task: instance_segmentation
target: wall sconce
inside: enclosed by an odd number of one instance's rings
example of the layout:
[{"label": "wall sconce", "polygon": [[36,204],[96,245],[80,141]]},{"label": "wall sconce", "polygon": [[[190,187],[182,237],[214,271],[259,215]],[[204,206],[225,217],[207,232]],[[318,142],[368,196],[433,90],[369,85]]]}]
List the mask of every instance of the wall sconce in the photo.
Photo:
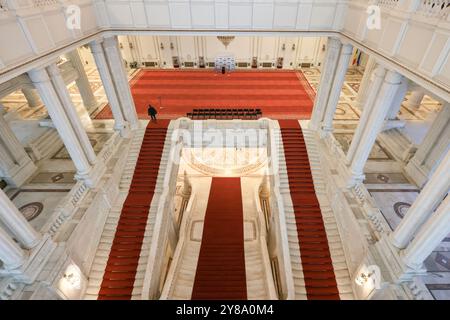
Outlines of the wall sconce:
[{"label": "wall sconce", "polygon": [[69,265],[66,270],[63,276],[65,283],[73,289],[80,289],[81,287],[81,276],[80,271],[78,267],[74,265]]},{"label": "wall sconce", "polygon": [[366,273],[362,272],[360,275],[355,278],[355,283],[359,285],[360,286],[362,286],[368,282],[368,281],[375,273],[373,270],[372,272]]},{"label": "wall sconce", "polygon": [[322,50],[323,51],[327,50],[326,49],[325,43],[324,45],[323,43]]},{"label": "wall sconce", "polygon": [[130,41],[129,46],[130,47],[128,48],[133,49],[133,45]]},{"label": "wall sconce", "polygon": [[170,44],[170,49],[173,50],[174,48],[174,46],[172,42]]},{"label": "wall sconce", "polygon": [[123,49],[123,45],[124,44],[120,43],[119,44],[120,49]]},{"label": "wall sconce", "polygon": [[292,46],[292,50],[294,51],[296,47],[295,46],[295,42]]},{"label": "wall sconce", "polygon": [[160,46],[161,50],[164,50],[164,46],[162,42],[161,42]]},{"label": "wall sconce", "polygon": [[282,49],[284,51],[286,49],[285,44],[282,44],[281,50]]}]

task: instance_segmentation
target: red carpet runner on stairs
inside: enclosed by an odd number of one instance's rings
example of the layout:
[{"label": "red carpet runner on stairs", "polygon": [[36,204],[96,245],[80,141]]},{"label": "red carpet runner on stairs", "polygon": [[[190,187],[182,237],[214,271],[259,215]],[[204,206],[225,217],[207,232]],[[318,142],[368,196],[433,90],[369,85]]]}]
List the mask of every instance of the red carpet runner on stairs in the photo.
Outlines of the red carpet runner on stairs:
[{"label": "red carpet runner on stairs", "polygon": [[146,129],[143,141],[128,194],[123,206],[102,281],[98,296],[98,300],[117,299],[125,300],[131,298],[145,231],[147,223],[150,206],[152,201],[158,173],[169,121],[165,120],[159,120],[157,124],[150,122]]},{"label": "red carpet runner on stairs", "polygon": [[339,294],[330,253],[324,224],[318,200],[315,193],[306,146],[301,128],[297,120],[279,120],[284,148],[290,190],[296,222],[301,259],[306,290],[308,299],[339,299]]},{"label": "red carpet runner on stairs", "polygon": [[[309,119],[312,110],[315,93],[300,71],[275,70],[238,70],[224,75],[216,73],[212,70],[164,70],[141,70],[130,83],[132,95],[140,119],[148,119],[147,108],[149,102],[158,109],[158,117],[162,119],[173,119],[185,116],[187,112],[192,112],[194,108],[261,108],[264,117],[270,117],[276,119]],[[96,117],[96,119],[112,119],[111,109],[107,105]]]},{"label": "red carpet runner on stairs", "polygon": [[217,300],[221,299],[234,300],[243,300],[247,299],[246,277],[244,247],[244,233],[242,200],[240,178],[231,178],[213,177],[205,218],[201,246],[191,299],[196,300]]}]

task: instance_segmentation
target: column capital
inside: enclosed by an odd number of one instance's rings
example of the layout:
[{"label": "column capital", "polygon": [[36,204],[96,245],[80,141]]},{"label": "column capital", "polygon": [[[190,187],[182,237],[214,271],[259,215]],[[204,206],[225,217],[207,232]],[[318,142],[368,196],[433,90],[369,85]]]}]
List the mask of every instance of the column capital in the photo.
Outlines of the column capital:
[{"label": "column capital", "polygon": [[344,55],[348,55],[353,53],[353,45],[350,43],[346,43],[342,45],[342,50],[341,54]]},{"label": "column capital", "polygon": [[51,64],[47,66],[47,70],[50,78],[54,76],[56,76],[60,75],[60,70],[56,63],[51,63]]},{"label": "column capital", "polygon": [[329,48],[333,48],[338,49],[342,44],[340,39],[336,37],[328,37],[328,39],[327,43]]},{"label": "column capital", "polygon": [[40,67],[30,70],[27,72],[30,78],[33,83],[42,83],[49,82],[51,81],[49,76],[46,70],[46,68],[47,67],[43,66],[41,67]]},{"label": "column capital", "polygon": [[118,39],[116,35],[112,36],[104,37],[103,44],[105,48],[116,47],[118,47]]},{"label": "column capital", "polygon": [[97,39],[90,42],[89,43],[90,49],[92,53],[103,53],[102,42],[103,44],[103,39]]},{"label": "column capital", "polygon": [[386,68],[380,65],[377,67],[376,67],[373,73],[374,76],[377,77],[384,78],[386,75],[386,70],[387,72]]},{"label": "column capital", "polygon": [[401,74],[394,70],[388,70],[385,77],[385,82],[391,84],[396,85],[401,84],[403,76]]}]

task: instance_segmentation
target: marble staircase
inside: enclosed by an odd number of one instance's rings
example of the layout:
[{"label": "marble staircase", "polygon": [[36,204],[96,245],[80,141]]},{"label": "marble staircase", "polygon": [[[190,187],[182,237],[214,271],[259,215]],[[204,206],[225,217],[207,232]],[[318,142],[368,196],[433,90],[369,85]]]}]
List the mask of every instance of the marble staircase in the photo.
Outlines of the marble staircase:
[{"label": "marble staircase", "polygon": [[[339,292],[340,299],[353,299],[352,287],[342,245],[334,215],[325,195],[325,181],[322,175],[320,165],[320,160],[313,132],[302,126],[305,141],[307,148],[314,184],[315,191],[319,201],[325,228],[334,271]],[[295,289],[295,299],[304,300],[308,300],[307,295],[299,246],[296,221],[290,190],[282,137],[280,129],[274,128],[274,142],[277,147],[278,155],[280,190],[284,204],[287,230],[291,263]]]},{"label": "marble staircase", "polygon": [[263,250],[260,245],[260,241],[256,240],[247,240],[244,242],[245,250],[246,280],[247,286],[247,296],[249,300],[265,300],[270,299],[270,297],[265,268],[270,268],[270,266],[266,265],[261,252]]},{"label": "marble staircase", "polygon": [[316,141],[316,137],[314,132],[310,130],[300,122],[303,131],[308,153],[317,197],[320,203],[326,231],[329,243],[330,251],[337,283],[341,299],[346,300],[350,300],[354,299],[352,284],[345,257],[342,243],[335,217],[327,197],[325,180],[323,176],[318,148]]},{"label": "marble staircase", "polygon": [[[128,158],[123,171],[119,184],[119,195],[106,221],[91,271],[90,271],[88,287],[85,295],[85,299],[92,300],[97,299],[102,282],[118,223],[122,210],[123,205],[127,197],[130,186],[146,129],[145,127],[136,131],[130,145],[128,152]],[[154,195],[151,204],[140,255],[131,299],[141,299],[143,285],[149,254],[156,214],[162,190],[164,187],[162,183],[164,177],[169,156],[170,144],[170,140],[172,129],[168,129],[162,154]]]}]

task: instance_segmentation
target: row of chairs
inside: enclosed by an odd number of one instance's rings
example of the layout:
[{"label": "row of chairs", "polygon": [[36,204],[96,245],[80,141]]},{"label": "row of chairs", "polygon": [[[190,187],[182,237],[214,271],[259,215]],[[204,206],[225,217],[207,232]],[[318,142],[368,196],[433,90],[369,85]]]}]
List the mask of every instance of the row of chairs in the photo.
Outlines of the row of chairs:
[{"label": "row of chairs", "polygon": [[248,119],[257,119],[261,117],[262,113],[261,109],[225,109],[193,109],[193,112],[187,113],[187,117],[193,119]]}]

